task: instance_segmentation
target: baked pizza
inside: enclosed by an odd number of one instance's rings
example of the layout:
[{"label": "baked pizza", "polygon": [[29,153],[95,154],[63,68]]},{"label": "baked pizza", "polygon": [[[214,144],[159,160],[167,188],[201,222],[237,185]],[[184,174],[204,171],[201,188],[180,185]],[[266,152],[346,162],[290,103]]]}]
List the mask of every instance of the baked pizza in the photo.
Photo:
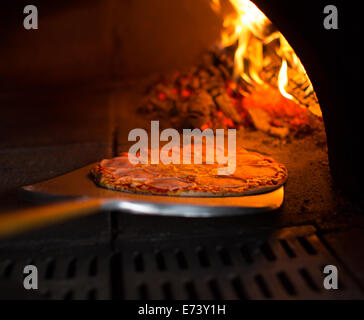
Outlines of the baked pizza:
[{"label": "baked pizza", "polygon": [[267,192],[279,188],[287,180],[287,171],[284,165],[267,156],[240,148],[236,154],[236,168],[234,173],[230,175],[219,175],[217,169],[223,165],[217,164],[162,164],[134,164],[130,162],[128,153],[123,153],[113,159],[104,159],[91,169],[91,175],[98,186],[109,189],[126,192],[154,195],[204,197],[239,196]]}]

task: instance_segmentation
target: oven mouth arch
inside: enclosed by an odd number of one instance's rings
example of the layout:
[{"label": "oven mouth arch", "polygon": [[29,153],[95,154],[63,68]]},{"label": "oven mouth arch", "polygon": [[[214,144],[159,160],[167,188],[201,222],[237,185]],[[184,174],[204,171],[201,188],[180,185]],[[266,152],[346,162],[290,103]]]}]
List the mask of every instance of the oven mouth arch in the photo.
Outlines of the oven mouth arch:
[{"label": "oven mouth arch", "polygon": [[[347,12],[345,6],[334,4],[338,7],[339,17],[339,30],[326,30],[323,25],[325,3],[318,1],[293,2],[286,0],[279,0],[272,2],[265,0],[253,0],[254,4],[264,13],[281,32],[291,45],[303,64],[311,81],[319,101],[326,133],[330,171],[337,186],[348,196],[358,200],[364,193],[363,187],[359,180],[357,171],[360,166],[359,160],[360,156],[360,139],[352,123],[353,116],[347,111],[347,104],[354,101],[359,96],[352,90],[348,76],[352,76],[352,72],[348,73],[347,62],[348,55],[345,48],[348,43],[348,33],[355,29],[351,21],[345,20],[345,26],[341,27],[340,22],[344,20],[344,16]],[[355,109],[351,113],[356,114]]]}]

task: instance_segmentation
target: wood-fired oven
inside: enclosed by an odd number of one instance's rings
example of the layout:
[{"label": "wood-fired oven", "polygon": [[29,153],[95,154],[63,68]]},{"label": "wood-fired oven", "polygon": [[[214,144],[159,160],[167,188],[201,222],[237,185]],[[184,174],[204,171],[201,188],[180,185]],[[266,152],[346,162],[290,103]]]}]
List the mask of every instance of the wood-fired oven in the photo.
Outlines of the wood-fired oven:
[{"label": "wood-fired oven", "polygon": [[[156,207],[140,206],[136,209],[108,207],[96,213],[12,234],[0,239],[0,279],[9,289],[0,296],[60,299],[268,299],[363,298],[364,279],[362,274],[364,259],[359,243],[364,241],[362,233],[364,222],[361,210],[363,192],[360,181],[360,140],[353,118],[359,118],[356,95],[351,85],[354,59],[348,35],[356,31],[342,3],[319,1],[296,2],[283,0],[191,0],[65,1],[38,1],[32,3],[38,10],[38,29],[27,29],[23,27],[25,1],[6,1],[2,8],[0,64],[0,104],[2,112],[0,131],[0,223],[15,225],[17,210],[29,209],[38,218],[36,206],[53,200],[36,195],[37,204],[20,187],[50,179],[127,151],[134,142],[127,140],[131,129],[142,128],[149,132],[152,121],[159,121],[161,129],[236,129],[238,146],[272,157],[288,168],[288,180],[284,187],[284,203],[264,213],[249,211],[249,215],[230,214],[229,203],[216,201],[206,208],[219,207],[219,217],[208,218],[152,215],[163,200],[155,200]],[[28,263],[41,268],[41,290],[34,296],[20,288],[20,271]],[[325,265],[335,265],[341,270],[339,290],[328,291],[322,286]],[[191,211],[195,200],[173,199],[167,201],[174,212]],[[62,186],[72,194],[82,195],[82,185],[67,177]],[[330,13],[335,15],[335,27],[328,29],[323,22]],[[82,170],[76,179],[90,179]],[[28,215],[26,226],[36,225]],[[51,214],[43,210],[42,218]],[[323,10],[329,4],[332,11]]]}]

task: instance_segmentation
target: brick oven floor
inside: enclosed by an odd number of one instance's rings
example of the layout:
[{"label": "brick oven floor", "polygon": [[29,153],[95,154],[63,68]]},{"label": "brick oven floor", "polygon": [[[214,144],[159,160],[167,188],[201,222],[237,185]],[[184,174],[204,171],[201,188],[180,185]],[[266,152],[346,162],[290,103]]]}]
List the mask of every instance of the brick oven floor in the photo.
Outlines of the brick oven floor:
[{"label": "brick oven floor", "polygon": [[[364,253],[360,245],[364,242],[364,218],[358,206],[349,201],[332,184],[325,147],[322,138],[293,139],[284,143],[259,132],[245,131],[239,133],[239,139],[246,148],[270,155],[287,166],[289,173],[284,206],[277,212],[256,216],[212,219],[189,219],[134,216],[108,212],[64,223],[9,239],[0,241],[0,277],[13,279],[16,268],[10,273],[5,261],[43,261],[62,252],[62,256],[80,256],[95,257],[101,261],[105,256],[111,257],[110,268],[105,265],[105,280],[100,272],[104,269],[101,263],[96,283],[104,283],[98,294],[99,298],[135,297],[131,292],[130,283],[124,283],[130,273],[135,282],[141,281],[130,269],[127,256],[130,252],[142,252],[150,239],[161,250],[180,250],[181,245],[173,245],[172,249],[166,245],[183,240],[192,243],[191,248],[199,248],[199,237],[207,243],[230,241],[248,234],[249,242],[256,238],[267,240],[271,249],[275,250],[275,241],[286,241],[282,234],[287,230],[301,234],[326,249],[320,262],[324,264],[326,255],[338,264],[356,293],[338,296],[333,298],[364,297]],[[47,93],[32,92],[0,94],[2,116],[0,122],[0,213],[32,205],[19,198],[15,190],[19,186],[33,183],[59,175],[128,149],[127,135],[130,129],[142,126],[145,121],[134,114],[141,92],[140,86],[120,86],[122,87],[68,90],[54,90]],[[53,298],[73,298],[68,296],[67,281],[53,281],[43,295]],[[274,292],[273,298],[291,298],[295,297],[286,286],[286,293]],[[119,278],[120,284],[112,285],[106,275],[110,273]],[[71,275],[78,286],[83,283],[83,274]],[[259,260],[254,270],[270,267]],[[232,279],[236,294],[242,291],[236,281]],[[156,254],[157,265],[163,269],[163,260]],[[320,296],[305,294],[295,298],[315,298]],[[145,278],[138,291],[142,298],[145,282]],[[149,286],[149,297],[160,297],[153,294],[153,287]],[[52,295],[49,288],[57,288],[59,295]],[[266,246],[259,244],[258,248],[267,254]],[[262,287],[259,275],[252,278]],[[94,294],[91,287],[86,296],[92,298]],[[226,269],[227,273],[239,274],[237,270]],[[216,294],[216,287],[212,280],[211,291]],[[171,289],[167,287],[162,287],[167,296]],[[187,281],[188,291],[193,298],[193,292]],[[252,291],[247,297],[260,297]],[[190,248],[184,248],[187,259]],[[54,273],[60,272],[57,265]],[[84,258],[78,258],[85,265]],[[174,273],[173,279],[180,277]],[[228,293],[222,297],[232,297]],[[265,294],[262,298],[270,298]],[[236,295],[241,298],[244,294]]]}]

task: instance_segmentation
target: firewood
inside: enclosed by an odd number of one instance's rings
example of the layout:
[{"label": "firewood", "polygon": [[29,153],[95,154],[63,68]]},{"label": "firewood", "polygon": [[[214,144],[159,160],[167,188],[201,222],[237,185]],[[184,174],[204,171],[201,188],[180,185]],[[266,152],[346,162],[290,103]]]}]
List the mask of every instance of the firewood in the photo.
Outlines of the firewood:
[{"label": "firewood", "polygon": [[216,108],[215,104],[211,96],[204,90],[201,90],[191,97],[187,104],[187,115],[188,113],[186,124],[187,124],[195,128],[199,128],[210,120],[210,115]]},{"label": "firewood", "polygon": [[150,87],[138,110],[150,117],[162,119],[177,129],[190,128],[220,128],[244,126],[249,127],[253,126],[269,134],[283,138],[291,133],[298,134],[305,134],[316,126],[316,122],[309,117],[310,111],[302,109],[300,105],[319,108],[316,96],[306,77],[288,65],[289,81],[286,87],[287,92],[292,94],[298,100],[299,104],[285,98],[280,93],[277,87],[277,78],[281,65],[280,57],[271,56],[271,61],[263,69],[259,75],[264,82],[271,85],[260,88],[254,83],[249,83],[241,77],[237,79],[232,79],[236,46],[232,46],[224,49],[215,48],[203,55],[199,64],[195,65],[185,72],[176,72]]},{"label": "firewood", "polygon": [[233,103],[231,99],[226,92],[225,92],[213,98],[215,99],[216,104],[226,116],[230,117],[235,123],[239,124],[242,120]]},{"label": "firewood", "polygon": [[277,136],[278,137],[283,138],[287,137],[290,131],[287,127],[275,127],[270,124],[272,120],[271,116],[265,110],[257,108],[250,108],[249,107],[248,112],[256,129],[260,130],[269,134],[273,136]]}]

